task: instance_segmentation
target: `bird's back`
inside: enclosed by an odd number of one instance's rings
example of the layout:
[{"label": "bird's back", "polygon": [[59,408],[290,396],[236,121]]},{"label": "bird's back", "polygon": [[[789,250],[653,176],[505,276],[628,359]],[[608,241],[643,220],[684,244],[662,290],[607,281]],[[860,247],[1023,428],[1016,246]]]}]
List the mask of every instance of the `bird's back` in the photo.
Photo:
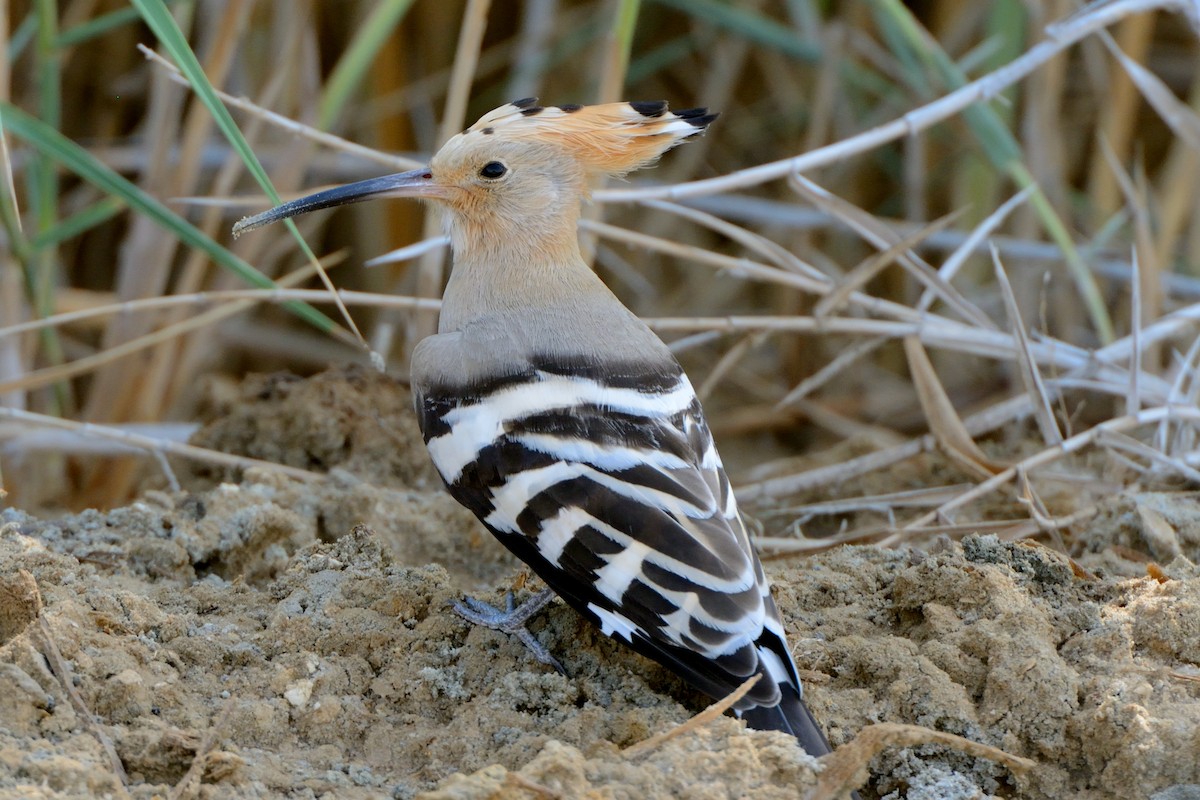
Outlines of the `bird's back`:
[{"label": "bird's back", "polygon": [[[691,384],[666,346],[624,307],[596,309],[547,307],[474,319],[462,328],[423,340],[414,356],[412,375],[422,429],[432,457],[451,493],[566,601],[603,630],[678,673],[709,696],[723,697],[756,672],[766,677],[736,707],[746,713],[799,699],[799,683],[779,619]],[[752,724],[795,733],[781,713],[763,712],[751,717]],[[813,753],[828,750],[815,725],[817,741],[802,742]],[[606,330],[588,326],[591,315],[608,321]]]}]

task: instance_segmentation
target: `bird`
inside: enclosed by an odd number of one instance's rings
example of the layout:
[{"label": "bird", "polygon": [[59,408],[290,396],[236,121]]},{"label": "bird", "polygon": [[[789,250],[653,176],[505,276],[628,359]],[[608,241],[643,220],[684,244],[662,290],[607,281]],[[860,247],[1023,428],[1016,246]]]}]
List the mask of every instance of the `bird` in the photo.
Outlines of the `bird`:
[{"label": "bird", "polygon": [[519,635],[540,659],[561,668],[523,625],[556,595],[605,633],[664,666],[712,698],[724,698],[755,674],[763,676],[732,708],[751,728],[791,733],[813,757],[831,752],[830,744],[808,708],[780,616],[694,389],[667,345],[612,293],[581,256],[576,225],[590,184],[604,176],[621,176],[654,162],[665,152],[704,133],[718,115],[703,108],[672,111],[664,101],[545,106],[528,97],[498,107],[443,145],[425,168],[361,181],[300,198],[237,223],[234,235],[305,212],[377,198],[422,198],[442,207],[453,256],[436,333],[419,341],[411,357],[410,382],[426,448],[451,495],[474,513],[499,541],[535,572],[549,587],[518,608],[497,609],[474,599],[455,607],[468,619]]}]

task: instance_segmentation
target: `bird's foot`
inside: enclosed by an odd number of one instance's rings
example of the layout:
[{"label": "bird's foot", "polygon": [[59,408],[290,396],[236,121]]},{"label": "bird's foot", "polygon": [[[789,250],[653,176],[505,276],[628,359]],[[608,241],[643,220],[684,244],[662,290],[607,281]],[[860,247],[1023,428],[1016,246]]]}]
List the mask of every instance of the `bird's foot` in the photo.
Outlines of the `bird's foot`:
[{"label": "bird's foot", "polygon": [[472,623],[515,636],[528,648],[539,662],[549,665],[565,676],[566,672],[564,668],[524,625],[555,597],[553,590],[545,589],[518,607],[514,607],[514,598],[511,590],[506,597],[506,610],[502,611],[489,604],[468,596],[462,601],[451,601],[450,605],[457,614]]}]

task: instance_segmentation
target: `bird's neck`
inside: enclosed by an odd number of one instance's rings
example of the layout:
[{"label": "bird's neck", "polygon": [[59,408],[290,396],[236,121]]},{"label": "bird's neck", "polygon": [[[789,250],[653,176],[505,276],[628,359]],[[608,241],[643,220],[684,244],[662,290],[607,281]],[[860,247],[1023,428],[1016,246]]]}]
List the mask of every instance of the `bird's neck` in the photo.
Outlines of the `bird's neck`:
[{"label": "bird's neck", "polygon": [[480,317],[522,309],[533,315],[541,308],[592,302],[600,295],[604,302],[618,302],[581,258],[576,227],[577,215],[565,216],[557,220],[514,220],[504,223],[490,222],[486,224],[455,218],[451,219],[449,228],[454,254],[454,266],[444,295],[439,330],[445,332],[458,330]]}]

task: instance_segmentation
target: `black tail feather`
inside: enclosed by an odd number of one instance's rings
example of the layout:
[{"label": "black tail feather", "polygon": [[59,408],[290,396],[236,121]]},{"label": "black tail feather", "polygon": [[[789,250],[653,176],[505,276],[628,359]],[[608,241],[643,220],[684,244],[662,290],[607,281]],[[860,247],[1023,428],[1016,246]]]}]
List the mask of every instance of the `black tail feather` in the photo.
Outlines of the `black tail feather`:
[{"label": "black tail feather", "polygon": [[819,757],[832,751],[830,744],[807,706],[793,688],[785,685],[780,687],[783,696],[779,704],[772,707],[760,706],[742,711],[740,715],[750,728],[761,730],[775,730],[791,734],[795,737],[806,752],[815,757]]},{"label": "black tail feather", "polygon": [[[807,706],[792,686],[781,685],[782,699],[778,705],[771,707],[758,706],[740,712],[740,717],[746,721],[749,727],[758,730],[772,730],[792,734],[806,752],[816,758],[832,752],[830,744]],[[854,800],[862,800],[857,792],[851,792],[850,797]]]}]

